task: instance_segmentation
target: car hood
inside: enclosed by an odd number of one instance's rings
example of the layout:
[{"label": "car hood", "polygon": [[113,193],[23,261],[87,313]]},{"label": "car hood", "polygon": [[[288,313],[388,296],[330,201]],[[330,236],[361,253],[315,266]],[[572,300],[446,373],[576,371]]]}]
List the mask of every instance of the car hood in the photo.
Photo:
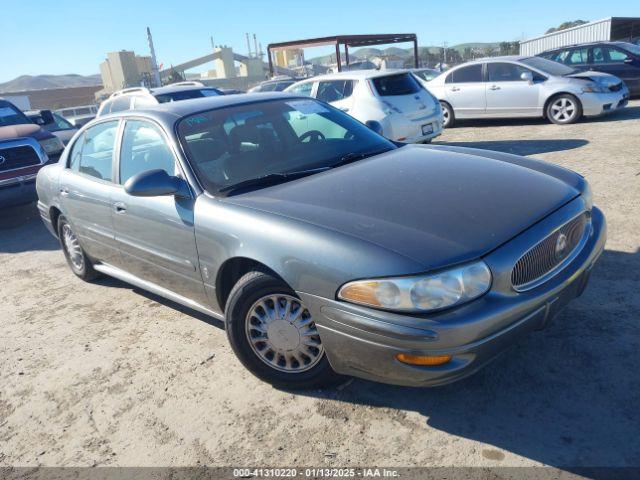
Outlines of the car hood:
[{"label": "car hood", "polygon": [[594,81],[594,82],[609,86],[615,85],[621,82],[619,78],[613,75],[607,73],[594,71],[586,71],[584,72],[579,72],[564,76],[567,78],[573,78],[590,81]]},{"label": "car hood", "polygon": [[45,140],[54,137],[51,133],[44,130],[39,126],[35,124],[20,124],[16,125],[12,125],[3,127],[0,127],[0,140],[4,140],[13,139],[21,137],[30,137],[39,140]]},{"label": "car hood", "polygon": [[372,243],[416,261],[427,269],[442,267],[475,259],[493,250],[579,195],[578,189],[555,177],[517,164],[485,157],[459,149],[454,152],[409,145],[374,157],[290,182],[226,198],[227,202],[288,217],[336,231]]}]

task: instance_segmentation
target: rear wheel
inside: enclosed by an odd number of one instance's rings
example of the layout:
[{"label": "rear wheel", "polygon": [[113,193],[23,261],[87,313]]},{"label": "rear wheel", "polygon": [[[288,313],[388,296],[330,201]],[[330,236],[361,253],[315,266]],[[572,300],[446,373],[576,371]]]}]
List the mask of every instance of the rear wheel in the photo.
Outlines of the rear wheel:
[{"label": "rear wheel", "polygon": [[556,124],[568,124],[575,123],[582,115],[582,108],[579,100],[571,94],[563,94],[553,98],[548,104],[547,107],[546,115],[549,121]]},{"label": "rear wheel", "polygon": [[74,274],[83,280],[90,281],[101,275],[93,268],[93,264],[82,248],[75,233],[67,220],[63,215],[58,218],[58,235],[61,246],[68,264]]},{"label": "rear wheel", "polygon": [[449,128],[454,126],[455,122],[455,115],[452,107],[446,102],[440,102],[442,108],[443,114],[443,128]]},{"label": "rear wheel", "polygon": [[246,368],[259,378],[278,387],[299,389],[318,388],[338,383],[343,377],[335,373],[329,364],[314,319],[305,305],[285,283],[269,273],[260,271],[247,272],[231,290],[226,310],[226,329],[228,338],[235,353]]}]

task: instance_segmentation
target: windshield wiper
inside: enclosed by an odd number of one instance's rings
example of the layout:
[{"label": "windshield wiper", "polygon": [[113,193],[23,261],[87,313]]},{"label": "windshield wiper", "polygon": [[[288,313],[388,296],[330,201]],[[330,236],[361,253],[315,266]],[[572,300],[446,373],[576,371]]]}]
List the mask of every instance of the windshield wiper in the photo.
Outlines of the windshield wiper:
[{"label": "windshield wiper", "polygon": [[220,192],[228,192],[248,187],[261,186],[269,186],[310,175],[327,170],[332,167],[321,167],[319,168],[288,172],[276,172],[263,175],[255,178],[249,179],[230,185],[224,187],[218,190]]},{"label": "windshield wiper", "polygon": [[384,149],[380,150],[366,152],[361,152],[359,153],[353,152],[343,155],[336,163],[332,164],[330,168],[334,168],[367,158],[373,156],[388,152],[391,149]]}]

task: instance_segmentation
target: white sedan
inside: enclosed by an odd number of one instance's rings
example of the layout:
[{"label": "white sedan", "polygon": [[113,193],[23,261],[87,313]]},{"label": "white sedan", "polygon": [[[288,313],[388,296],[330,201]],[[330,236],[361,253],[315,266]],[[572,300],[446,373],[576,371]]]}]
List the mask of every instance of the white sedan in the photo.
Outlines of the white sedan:
[{"label": "white sedan", "polygon": [[482,118],[543,117],[555,124],[569,124],[577,121],[584,116],[597,116],[613,112],[626,106],[629,98],[629,88],[617,77],[604,73],[591,71],[579,72],[562,64],[538,57],[509,56],[482,59],[460,65],[423,84],[439,99],[442,105],[446,127],[451,127],[457,119]]},{"label": "white sedan", "polygon": [[442,110],[437,99],[422,86],[410,72],[402,70],[360,70],[324,75],[301,81],[284,90],[289,93],[311,97],[328,103],[352,116],[392,140],[410,143],[422,143],[429,142],[442,133],[443,125]]}]

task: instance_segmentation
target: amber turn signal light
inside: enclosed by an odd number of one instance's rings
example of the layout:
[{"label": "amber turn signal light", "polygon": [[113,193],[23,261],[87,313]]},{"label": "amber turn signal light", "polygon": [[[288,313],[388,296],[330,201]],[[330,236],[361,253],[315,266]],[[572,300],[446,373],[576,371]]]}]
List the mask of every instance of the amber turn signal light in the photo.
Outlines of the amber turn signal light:
[{"label": "amber turn signal light", "polygon": [[396,359],[403,363],[412,365],[425,366],[435,366],[442,365],[449,362],[453,358],[449,355],[437,355],[433,356],[421,355],[414,355],[401,353],[396,355]]}]

